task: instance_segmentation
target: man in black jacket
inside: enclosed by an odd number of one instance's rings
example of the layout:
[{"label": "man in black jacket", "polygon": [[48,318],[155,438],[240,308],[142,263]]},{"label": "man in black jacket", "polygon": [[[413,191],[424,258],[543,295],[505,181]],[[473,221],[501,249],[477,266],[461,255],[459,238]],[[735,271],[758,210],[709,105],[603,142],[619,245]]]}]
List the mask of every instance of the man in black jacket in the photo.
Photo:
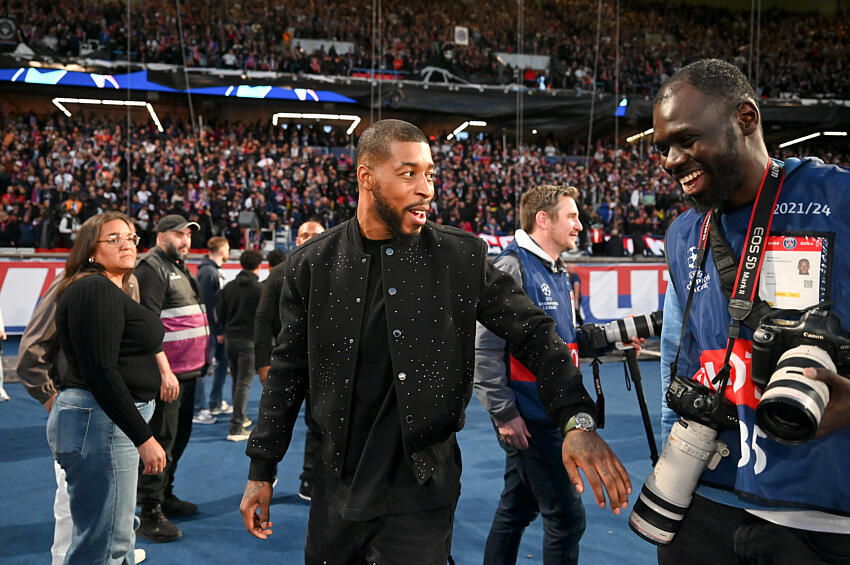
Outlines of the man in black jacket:
[{"label": "man in black jacket", "polygon": [[217,338],[224,343],[233,383],[232,387],[233,409],[229,432],[226,439],[230,441],[240,441],[248,439],[247,429],[252,423],[245,415],[248,397],[254,372],[254,332],[255,318],[261,293],[261,287],[258,276],[259,268],[263,258],[261,252],[254,250],[245,250],[239,258],[242,271],[222,289],[217,306],[217,317],[223,329],[223,334]]},{"label": "man in black jacket", "polygon": [[[255,364],[262,384],[264,385],[270,367],[271,351],[274,339],[280,334],[281,326],[278,306],[286,265],[281,264],[271,270],[268,277],[262,284],[263,289],[256,317],[254,336],[255,336]],[[305,402],[305,421],[307,428],[305,439],[304,458],[298,493],[299,497],[307,501],[311,500],[312,482],[312,471],[315,460],[319,457],[320,441],[319,430],[311,416],[309,402]],[[326,230],[317,218],[312,218],[299,225],[295,242],[296,246],[300,246]]]},{"label": "man in black jacket", "polygon": [[249,478],[240,508],[247,531],[262,539],[272,533],[269,512],[275,468],[287,449],[303,396],[308,387],[313,416],[322,431],[322,454],[316,465],[305,552],[305,563],[347,563],[355,561],[444,565],[449,555],[454,509],[459,495],[461,464],[455,433],[464,426],[464,411],[472,393],[476,320],[510,343],[513,355],[537,377],[539,396],[552,421],[567,433],[563,445],[563,464],[579,492],[584,488],[577,467],[582,467],[601,507],[605,505],[603,483],[615,513],[626,506],[631,484],[624,468],[597,433],[577,426],[573,415],[595,409],[567,348],[556,334],[554,321],[535,306],[511,277],[488,264],[486,243],[474,235],[426,221],[433,194],[434,165],[426,135],[413,125],[397,120],[382,120],[365,131],[359,141],[357,167],[359,200],[356,217],[312,239],[289,256],[280,303],[282,329],[261,401],[258,425],[249,438],[247,453],[251,458]]}]

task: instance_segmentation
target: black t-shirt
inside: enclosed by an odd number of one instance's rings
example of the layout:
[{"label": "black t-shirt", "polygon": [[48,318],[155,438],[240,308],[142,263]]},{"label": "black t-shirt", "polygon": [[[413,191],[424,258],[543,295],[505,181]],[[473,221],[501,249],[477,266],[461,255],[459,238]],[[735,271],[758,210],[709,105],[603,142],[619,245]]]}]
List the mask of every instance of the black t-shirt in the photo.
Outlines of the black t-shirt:
[{"label": "black t-shirt", "polygon": [[393,386],[384,292],[381,273],[381,246],[390,242],[363,239],[364,249],[370,255],[368,287],[355,376],[349,434],[341,479],[336,479],[332,472],[322,466],[315,475],[314,501],[327,496],[326,503],[339,512],[344,519],[358,521],[368,520],[383,515],[430,510],[456,502],[461,468],[459,451],[454,435],[437,449],[448,450],[445,465],[422,485],[417,482],[413,468],[404,452],[397,398]]}]

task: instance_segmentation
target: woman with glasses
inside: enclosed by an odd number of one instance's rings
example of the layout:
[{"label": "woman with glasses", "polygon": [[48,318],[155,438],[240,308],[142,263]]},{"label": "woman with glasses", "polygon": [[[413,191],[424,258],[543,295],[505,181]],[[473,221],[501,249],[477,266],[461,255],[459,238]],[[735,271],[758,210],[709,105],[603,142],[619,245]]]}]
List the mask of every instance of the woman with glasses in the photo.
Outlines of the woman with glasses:
[{"label": "woman with glasses", "polygon": [[143,473],[150,474],[162,473],[166,461],[163,449],[152,436],[148,424],[161,383],[155,355],[162,350],[163,326],[152,312],[131,299],[121,288],[135,267],[138,239],[125,214],[110,212],[92,217],[83,224],[66,263],[63,281],[59,289],[56,319],[57,337],[71,369],[59,384],[60,391],[48,418],[47,439],[56,459],[66,473],[73,526],[71,545],[64,563],[134,564],[134,518],[139,459],[144,463]]}]

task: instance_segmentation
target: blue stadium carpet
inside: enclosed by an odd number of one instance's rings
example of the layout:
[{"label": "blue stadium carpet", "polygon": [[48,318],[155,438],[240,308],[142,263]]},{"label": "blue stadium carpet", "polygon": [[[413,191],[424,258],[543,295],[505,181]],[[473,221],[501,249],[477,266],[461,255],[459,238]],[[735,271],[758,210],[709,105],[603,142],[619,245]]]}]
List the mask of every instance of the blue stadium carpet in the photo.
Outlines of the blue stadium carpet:
[{"label": "blue stadium carpet", "polygon": [[[228,423],[223,421],[210,425],[197,425],[177,472],[176,495],[199,504],[199,515],[175,521],[184,532],[183,538],[170,544],[152,544],[140,539],[137,546],[146,548],[150,565],[224,564],[228,563],[281,564],[303,564],[303,544],[309,505],[296,496],[303,449],[303,421],[296,431],[291,450],[279,468],[279,480],[271,510],[275,533],[268,541],[257,540],[245,532],[238,511],[248,467],[244,444],[225,441]],[[46,413],[17,382],[5,385],[12,400],[0,404],[0,564],[48,564],[53,528],[52,504],[55,488],[52,459],[45,437]],[[458,435],[464,462],[462,492],[455,520],[453,554],[458,565],[480,564],[484,543],[502,486],[504,456],[495,439],[492,425],[475,397],[468,407],[467,427]],[[633,486],[632,503],[651,468],[649,454],[634,392],[626,390],[622,363],[612,361],[601,366],[607,406],[607,424],[602,434],[628,468]],[[583,498],[587,511],[587,529],[581,543],[581,564],[655,563],[655,548],[636,537],[627,526],[628,511],[618,516],[597,507],[588,489]],[[541,564],[542,526],[539,518],[526,530],[521,546],[518,564]],[[649,360],[640,363],[654,424],[659,421],[660,396],[658,362]],[[255,380],[248,408],[251,415],[257,412],[260,388]],[[587,388],[593,391],[589,367],[584,367]]]}]

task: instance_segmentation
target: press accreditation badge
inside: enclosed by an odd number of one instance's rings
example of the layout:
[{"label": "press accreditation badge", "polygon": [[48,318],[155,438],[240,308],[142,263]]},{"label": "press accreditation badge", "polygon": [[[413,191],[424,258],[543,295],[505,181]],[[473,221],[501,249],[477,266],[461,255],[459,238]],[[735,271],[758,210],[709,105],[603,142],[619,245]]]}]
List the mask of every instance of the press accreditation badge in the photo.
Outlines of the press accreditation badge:
[{"label": "press accreditation badge", "polygon": [[773,308],[801,310],[829,299],[829,290],[827,282],[831,279],[829,271],[831,270],[832,234],[804,234],[794,233],[769,236],[765,250],[759,285],[759,296]]}]

